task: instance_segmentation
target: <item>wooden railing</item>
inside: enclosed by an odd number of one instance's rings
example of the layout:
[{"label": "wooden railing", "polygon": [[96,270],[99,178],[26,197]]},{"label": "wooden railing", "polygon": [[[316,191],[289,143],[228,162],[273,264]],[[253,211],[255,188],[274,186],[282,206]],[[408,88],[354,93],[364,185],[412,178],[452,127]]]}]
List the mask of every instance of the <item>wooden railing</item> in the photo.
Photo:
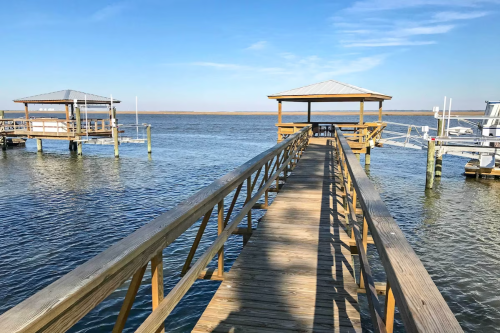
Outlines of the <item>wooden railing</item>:
[{"label": "wooden railing", "polygon": [[[77,134],[77,120],[71,120],[52,118],[32,118],[28,119],[22,118],[17,118],[13,119],[0,119],[0,131],[9,134],[16,135],[39,136],[75,136]],[[94,135],[101,133],[111,133],[111,123],[109,119],[81,119],[81,133],[84,134],[88,131]]]},{"label": "wooden railing", "polygon": [[[346,221],[351,231],[351,237],[355,242],[359,256],[361,271],[359,287],[366,292],[372,321],[376,332],[393,332],[395,306],[397,306],[407,332],[462,332],[461,327],[421,262],[413,250],[372,184],[366,175],[340,128],[335,126],[335,137],[338,163],[340,170],[342,189],[345,193],[344,198],[344,205]],[[385,291],[386,296],[384,312],[377,296],[377,286],[373,278],[367,256],[367,246],[369,242],[374,243],[386,274],[387,280]],[[361,231],[358,225],[357,207],[358,201],[363,214]]]},{"label": "wooden railing", "polygon": [[[252,209],[260,198],[264,196],[264,203],[259,206],[268,206],[268,193],[272,184],[276,183],[276,190],[279,190],[280,173],[286,178],[288,173],[296,164],[308,143],[310,127],[306,127],[279,144],[257,156],[198,192],[169,211],[161,215],[122,240],[0,316],[0,331],[5,332],[65,332],[125,282],[132,277],[126,296],[112,332],[122,331],[149,262],[151,262],[153,311],[136,332],[155,332],[161,328],[166,318],[216,255],[218,259],[218,270],[212,273],[216,276],[223,277],[224,244],[232,233],[252,233]],[[201,218],[202,220],[198,232],[183,269],[183,277],[167,295],[163,298],[163,266],[162,251]],[[209,219],[215,208],[218,215],[218,236],[195,263],[190,265]],[[241,191],[246,189],[246,196],[242,209],[236,209],[236,204]],[[232,195],[228,209],[224,209],[225,198]],[[237,227],[246,216],[246,227],[241,230]]]}]

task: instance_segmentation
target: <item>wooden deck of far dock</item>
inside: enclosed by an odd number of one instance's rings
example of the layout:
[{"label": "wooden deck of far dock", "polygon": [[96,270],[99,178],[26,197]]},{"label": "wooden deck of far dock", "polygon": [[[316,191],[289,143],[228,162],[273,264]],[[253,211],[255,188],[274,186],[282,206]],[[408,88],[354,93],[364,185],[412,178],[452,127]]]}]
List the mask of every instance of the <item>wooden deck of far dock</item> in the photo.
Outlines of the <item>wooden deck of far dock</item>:
[{"label": "wooden deck of far dock", "polygon": [[350,238],[344,230],[344,220],[339,180],[335,178],[336,167],[333,154],[332,138],[311,138],[309,146],[297,166],[289,176],[286,183],[270,207],[249,241],[229,272],[225,274],[224,280],[192,332],[341,332],[354,332],[361,331],[357,292],[349,243]]}]

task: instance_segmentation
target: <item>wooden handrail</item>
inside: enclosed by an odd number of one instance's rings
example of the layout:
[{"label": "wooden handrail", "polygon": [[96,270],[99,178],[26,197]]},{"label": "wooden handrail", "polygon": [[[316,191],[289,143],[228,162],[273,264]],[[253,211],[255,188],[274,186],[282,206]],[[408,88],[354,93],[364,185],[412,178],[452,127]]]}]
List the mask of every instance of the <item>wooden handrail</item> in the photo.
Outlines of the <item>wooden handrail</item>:
[{"label": "wooden handrail", "polygon": [[[277,157],[277,167],[271,175],[265,173],[266,181],[227,225],[214,242],[187,272],[176,286],[157,306],[155,310],[142,327],[158,327],[171,310],[192,284],[200,272],[221,248],[228,237],[261,196],[268,191],[272,183],[279,180],[280,172],[286,173],[292,160],[297,160],[307,144],[309,136],[308,126],[275,146],[260,154],[201,190],[169,211],[159,216],[130,235],[67,274],[0,316],[0,329],[7,332],[65,332],[121,285],[134,275],[142,270],[152,258],[156,256],[210,210],[265,165]],[[134,281],[129,288],[126,299],[118,320],[126,320],[127,311],[130,307],[131,298],[135,297],[138,281]],[[124,327],[121,322],[114,327]],[[280,155],[289,157],[279,159]]]},{"label": "wooden handrail", "polygon": [[[362,273],[370,291],[369,297],[375,293],[370,281],[366,281],[369,270],[365,251],[366,245],[367,231],[370,231],[385,271],[390,289],[387,294],[393,294],[407,332],[464,332],[418,257],[411,247],[398,225],[391,215],[376,189],[368,178],[350,147],[340,128],[336,126],[335,131],[336,143],[340,156],[340,167],[344,173],[343,178],[347,175],[349,176],[362,209],[366,226],[363,229],[363,236],[360,235],[357,226],[353,227],[359,251],[363,251],[361,263]],[[372,317],[376,331],[385,331],[385,327],[380,322],[380,305],[371,303],[376,301],[372,296],[369,300]],[[354,211],[356,202],[351,202],[350,211]],[[352,213],[347,216],[355,223],[355,218]],[[345,185],[346,196],[349,196],[349,186]],[[362,236],[362,243],[358,242]]]}]

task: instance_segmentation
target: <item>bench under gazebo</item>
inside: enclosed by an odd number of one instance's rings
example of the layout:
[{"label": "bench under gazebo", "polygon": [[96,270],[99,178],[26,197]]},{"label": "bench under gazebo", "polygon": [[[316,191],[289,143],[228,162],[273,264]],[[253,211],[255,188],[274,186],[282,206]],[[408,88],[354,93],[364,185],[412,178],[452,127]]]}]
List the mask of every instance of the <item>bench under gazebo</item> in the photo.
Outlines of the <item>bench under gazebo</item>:
[{"label": "bench under gazebo", "polygon": [[[366,154],[365,163],[370,164],[370,150],[375,144],[377,139],[386,125],[382,121],[382,105],[384,100],[390,100],[393,98],[387,95],[330,79],[329,81],[322,82],[273,94],[268,96],[269,99],[274,99],[278,101],[278,122],[276,125],[278,128],[278,142],[279,142],[307,125],[312,125],[313,135],[330,135],[333,133],[332,126],[338,126],[344,131],[349,131],[354,132],[343,134],[349,137],[349,143],[355,154]],[[330,122],[318,121],[312,121],[311,116],[311,104],[317,102],[360,102],[359,122],[342,122],[334,121]],[[282,102],[298,102],[307,103],[307,121],[303,122],[282,123]],[[378,122],[364,122],[364,106],[365,102],[378,102]]]}]

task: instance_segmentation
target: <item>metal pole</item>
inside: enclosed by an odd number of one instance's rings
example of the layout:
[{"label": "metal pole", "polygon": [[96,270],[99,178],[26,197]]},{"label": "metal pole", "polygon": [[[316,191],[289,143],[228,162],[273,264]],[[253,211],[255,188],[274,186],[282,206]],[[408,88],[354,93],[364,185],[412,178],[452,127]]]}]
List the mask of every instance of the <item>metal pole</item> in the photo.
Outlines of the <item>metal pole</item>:
[{"label": "metal pole", "polygon": [[[443,124],[444,124],[446,109],[446,95],[444,98],[443,114],[442,118],[443,122]],[[441,133],[438,134],[441,136],[445,135],[444,134],[444,128],[443,126]]]},{"label": "metal pole", "polygon": [[449,130],[451,114],[452,98],[450,98],[449,106],[448,119],[446,133],[447,138],[449,135]]}]

